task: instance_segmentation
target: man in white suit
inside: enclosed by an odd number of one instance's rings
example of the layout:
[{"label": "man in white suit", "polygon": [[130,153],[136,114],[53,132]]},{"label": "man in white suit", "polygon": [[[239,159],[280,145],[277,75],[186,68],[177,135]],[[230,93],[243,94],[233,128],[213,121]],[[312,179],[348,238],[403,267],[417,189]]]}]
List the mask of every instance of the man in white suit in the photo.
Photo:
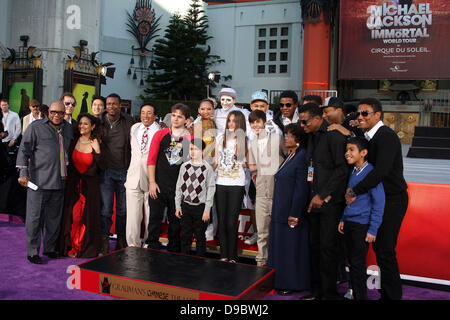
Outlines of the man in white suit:
[{"label": "man in white suit", "polygon": [[[149,149],[154,133],[160,129],[159,125],[155,120],[157,116],[156,108],[150,104],[144,104],[140,110],[140,122],[133,125],[130,132],[131,138],[131,161],[128,169],[126,183],[125,182],[126,194],[127,215],[126,228],[126,239],[128,246],[141,247],[141,229],[142,219],[144,218],[144,224],[146,229],[149,221],[149,215],[148,190],[149,192],[148,180],[147,161]],[[144,239],[147,239],[147,228],[144,232]]]}]

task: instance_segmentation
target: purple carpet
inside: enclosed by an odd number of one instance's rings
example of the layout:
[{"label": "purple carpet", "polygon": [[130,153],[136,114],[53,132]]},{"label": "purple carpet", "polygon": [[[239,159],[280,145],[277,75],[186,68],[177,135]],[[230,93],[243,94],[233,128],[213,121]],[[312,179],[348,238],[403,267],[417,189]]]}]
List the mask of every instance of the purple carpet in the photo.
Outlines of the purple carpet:
[{"label": "purple carpet", "polygon": [[[24,225],[16,220],[8,223],[8,216],[0,214],[0,252],[2,252],[0,263],[0,299],[5,300],[111,300],[112,298],[98,294],[83,291],[75,289],[68,289],[67,282],[69,275],[66,269],[71,265],[77,265],[89,260],[68,258],[50,259],[41,255],[44,261],[44,265],[35,265],[28,262],[27,257]],[[405,285],[403,299],[408,300],[450,300],[450,292],[427,289]],[[303,292],[287,296],[280,296],[275,293],[267,296],[266,300],[297,300],[309,292]],[[368,299],[373,300],[379,299],[379,293],[375,290],[368,290]],[[338,291],[343,295],[347,289],[347,284],[341,284]]]}]

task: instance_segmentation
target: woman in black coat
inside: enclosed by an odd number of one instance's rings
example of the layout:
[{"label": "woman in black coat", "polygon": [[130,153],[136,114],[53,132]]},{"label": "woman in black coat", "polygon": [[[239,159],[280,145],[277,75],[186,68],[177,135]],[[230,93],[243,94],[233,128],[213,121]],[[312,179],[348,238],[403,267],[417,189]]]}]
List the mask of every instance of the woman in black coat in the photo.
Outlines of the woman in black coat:
[{"label": "woman in black coat", "polygon": [[307,180],[307,167],[305,153],[306,134],[298,124],[290,124],[285,127],[285,145],[289,151],[288,157],[280,166],[275,176],[275,182],[270,230],[268,265],[275,269],[275,287],[280,295],[288,295],[295,291],[309,290],[311,286],[311,276],[309,250],[309,228],[306,213],[309,191]]}]

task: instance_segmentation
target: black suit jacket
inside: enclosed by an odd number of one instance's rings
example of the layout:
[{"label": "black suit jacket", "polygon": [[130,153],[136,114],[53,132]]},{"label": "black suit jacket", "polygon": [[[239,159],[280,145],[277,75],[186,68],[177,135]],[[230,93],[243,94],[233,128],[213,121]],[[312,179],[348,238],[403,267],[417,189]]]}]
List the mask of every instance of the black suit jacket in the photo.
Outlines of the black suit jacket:
[{"label": "black suit jacket", "polygon": [[336,130],[331,131],[327,131],[328,123],[323,119],[323,123],[317,132],[309,134],[307,152],[307,166],[313,163],[314,171],[313,181],[311,184],[311,197],[319,194],[323,200],[331,195],[331,203],[343,203],[345,194],[349,171],[349,168],[345,159],[346,137]]},{"label": "black suit jacket", "polygon": [[407,185],[403,175],[403,159],[400,140],[395,132],[390,128],[386,126],[381,126],[370,141],[369,144],[368,161],[375,167],[360,183],[353,188],[353,190],[356,195],[366,193],[381,182],[384,188],[386,196],[401,194],[407,190]]}]

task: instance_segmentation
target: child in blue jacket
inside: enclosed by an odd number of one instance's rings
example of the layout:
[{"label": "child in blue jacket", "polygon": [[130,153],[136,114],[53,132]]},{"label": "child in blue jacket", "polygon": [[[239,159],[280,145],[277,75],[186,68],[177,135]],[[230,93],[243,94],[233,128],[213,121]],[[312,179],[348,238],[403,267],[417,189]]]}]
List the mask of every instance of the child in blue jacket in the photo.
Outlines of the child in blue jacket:
[{"label": "child in blue jacket", "polygon": [[[367,273],[367,267],[366,263],[369,243],[375,242],[378,229],[382,221],[385,203],[385,193],[381,183],[367,193],[359,195],[354,202],[346,207],[338,227],[338,231],[344,235],[345,243],[347,247],[350,266],[350,280],[355,300],[363,300],[367,299],[367,289],[366,285]],[[349,179],[348,188],[351,188],[358,184],[374,167],[366,161],[368,150],[368,141],[361,137],[348,139],[345,156],[348,163],[354,166]]]}]

